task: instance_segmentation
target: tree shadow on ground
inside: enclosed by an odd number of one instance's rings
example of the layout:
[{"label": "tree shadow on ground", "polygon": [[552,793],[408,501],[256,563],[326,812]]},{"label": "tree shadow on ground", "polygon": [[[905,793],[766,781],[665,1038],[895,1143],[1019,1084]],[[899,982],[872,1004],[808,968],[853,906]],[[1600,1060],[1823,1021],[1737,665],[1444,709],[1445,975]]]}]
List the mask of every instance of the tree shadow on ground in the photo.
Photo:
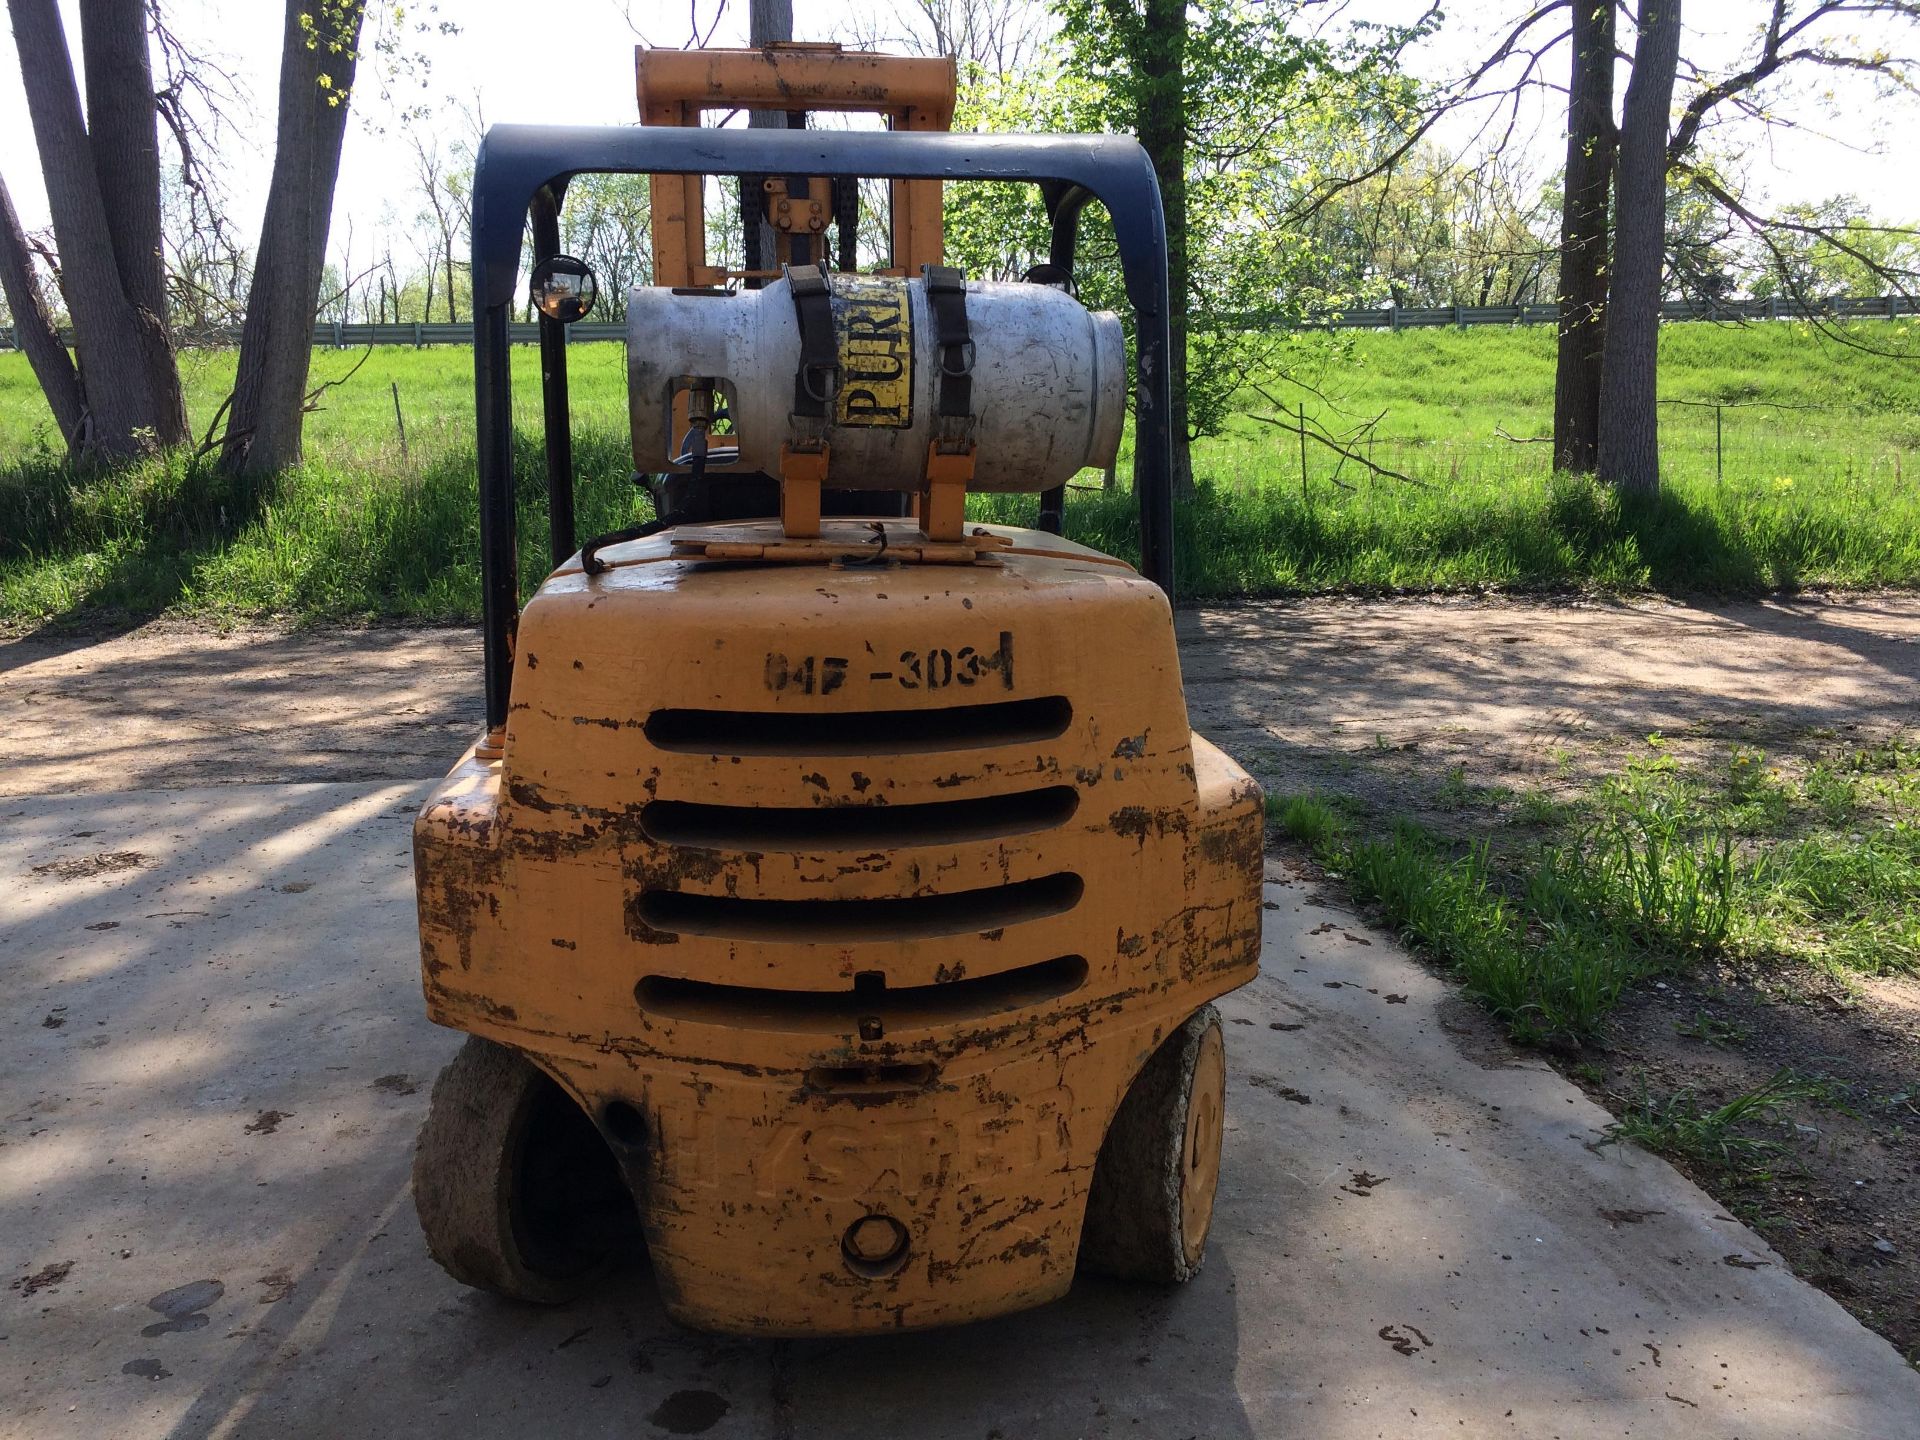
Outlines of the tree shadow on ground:
[{"label": "tree shadow on ground", "polygon": [[1637,570],[1651,590],[1669,596],[1702,595],[1751,596],[1795,588],[1798,574],[1779,557],[1766,558],[1751,535],[1728,525],[1723,519],[1665,488],[1652,495],[1621,494],[1597,482],[1564,475],[1554,481],[1548,508],[1549,523],[1594,578],[1628,589],[1636,588]]}]

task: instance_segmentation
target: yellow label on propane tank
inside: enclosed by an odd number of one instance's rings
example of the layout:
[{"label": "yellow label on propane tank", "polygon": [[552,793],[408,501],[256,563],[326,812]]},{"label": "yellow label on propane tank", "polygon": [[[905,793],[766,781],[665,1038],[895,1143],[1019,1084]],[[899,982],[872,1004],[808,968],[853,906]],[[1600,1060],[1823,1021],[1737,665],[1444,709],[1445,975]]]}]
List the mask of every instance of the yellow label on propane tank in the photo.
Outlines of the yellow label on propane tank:
[{"label": "yellow label on propane tank", "polygon": [[907,281],[901,277],[837,275],[833,277],[831,302],[841,374],[835,401],[835,423],[841,426],[908,428],[912,422],[913,336]]}]

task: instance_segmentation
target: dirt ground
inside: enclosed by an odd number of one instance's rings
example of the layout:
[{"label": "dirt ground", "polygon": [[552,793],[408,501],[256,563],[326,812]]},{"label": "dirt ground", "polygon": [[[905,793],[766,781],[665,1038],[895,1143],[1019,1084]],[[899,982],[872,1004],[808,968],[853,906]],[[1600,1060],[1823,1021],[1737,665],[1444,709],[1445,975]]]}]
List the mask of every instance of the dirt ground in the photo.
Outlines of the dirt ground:
[{"label": "dirt ground", "polygon": [[185,787],[205,784],[416,779],[443,773],[481,727],[480,641],[476,632],[455,629],[241,630],[220,633],[162,620],[118,636],[0,637],[0,794],[31,795]]},{"label": "dirt ground", "polygon": [[[1193,721],[1275,789],[1348,794],[1382,815],[1410,813],[1441,832],[1488,825],[1486,812],[1458,805],[1463,787],[1568,796],[1600,774],[1616,770],[1657,731],[1680,759],[1724,752],[1733,742],[1765,751],[1823,743],[1857,745],[1920,729],[1920,598],[1861,596],[1711,607],[1458,601],[1260,605],[1194,611],[1182,617],[1183,653]],[[1836,1103],[1791,1106],[1779,1128],[1791,1147],[1773,1174],[1745,1182],[1677,1161],[1739,1217],[1761,1230],[1792,1265],[1913,1359],[1920,1351],[1920,987],[1916,978],[1833,977],[1801,967],[1770,965],[1761,973],[1721,969],[1644,985],[1617,1010],[1605,1045],[1556,1062],[1609,1110],[1687,1090],[1706,1109],[1762,1086],[1783,1067],[1831,1082]]]},{"label": "dirt ground", "polygon": [[1864,737],[1920,726],[1920,597],[1857,596],[1702,607],[1657,603],[1546,603],[1484,600],[1336,601],[1195,609],[1180,616],[1185,677],[1194,725],[1276,784],[1300,791],[1322,783],[1395,808],[1413,803],[1412,777],[1463,765],[1472,783],[1513,787],[1579,782],[1618,765],[1619,754],[1658,731],[1680,745],[1726,737],[1757,745],[1818,729]]},{"label": "dirt ground", "polygon": [[[1302,790],[1321,782],[1404,805],[1410,776],[1463,764],[1477,784],[1573,781],[1608,768],[1620,751],[1656,730],[1681,740],[1727,735],[1754,743],[1819,727],[1862,736],[1920,727],[1920,597],[1872,596],[1703,608],[1673,605],[1449,600],[1264,603],[1182,610],[1178,621],[1190,710],[1196,727],[1274,783]],[[158,621],[119,635],[0,636],[0,794],[47,794],[265,781],[409,779],[440,772],[478,728],[481,691],[479,638],[466,629],[225,630]]]},{"label": "dirt ground", "polygon": [[[1657,731],[1681,754],[1733,741],[1764,748],[1818,735],[1853,743],[1920,728],[1920,597],[1856,596],[1720,606],[1452,601],[1262,603],[1182,611],[1179,626],[1192,721],[1275,788],[1352,794],[1382,813],[1433,811],[1440,784],[1568,791],[1613,768]],[[228,782],[415,779],[441,772],[478,728],[479,646],[471,631],[389,629],[224,633],[161,622],[116,636],[0,637],[0,796],[161,789]],[[1697,1177],[1767,1237],[1803,1273],[1914,1357],[1920,1340],[1920,980],[1834,981],[1816,974],[1727,972],[1647,988],[1623,1005],[1608,1045],[1566,1066],[1603,1103],[1691,1087],[1706,1101],[1756,1087],[1784,1063],[1814,1069],[1877,1103],[1872,1112],[1823,1109],[1800,1116],[1792,1162],[1777,1181],[1752,1193]],[[1725,1023],[1714,1043],[1681,1033],[1705,1011]]]}]

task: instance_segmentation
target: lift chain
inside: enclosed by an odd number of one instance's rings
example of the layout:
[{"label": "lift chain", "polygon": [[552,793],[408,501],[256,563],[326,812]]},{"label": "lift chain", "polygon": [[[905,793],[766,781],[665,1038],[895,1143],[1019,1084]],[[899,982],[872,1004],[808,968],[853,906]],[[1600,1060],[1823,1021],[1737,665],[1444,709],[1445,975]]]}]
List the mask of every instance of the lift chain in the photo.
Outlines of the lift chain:
[{"label": "lift chain", "polygon": [[843,273],[857,270],[857,237],[859,213],[859,180],[850,176],[837,178],[831,182],[833,196],[835,225],[837,234],[838,267]]}]

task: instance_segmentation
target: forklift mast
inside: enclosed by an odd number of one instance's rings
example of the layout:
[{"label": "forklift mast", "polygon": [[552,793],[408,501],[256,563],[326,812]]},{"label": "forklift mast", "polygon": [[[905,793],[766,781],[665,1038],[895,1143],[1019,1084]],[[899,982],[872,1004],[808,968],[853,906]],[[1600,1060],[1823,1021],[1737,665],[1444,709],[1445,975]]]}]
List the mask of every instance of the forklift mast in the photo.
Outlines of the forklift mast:
[{"label": "forklift mast", "polygon": [[[955,106],[956,68],[952,58],[905,57],[844,50],[839,44],[780,42],[762,48],[695,50],[637,48],[636,73],[640,115],[644,125],[698,127],[712,111],[771,110],[783,114],[786,129],[804,130],[812,113],[877,114],[892,131],[948,131]],[[840,229],[838,268],[846,272],[856,268],[851,221],[855,216],[857,180],[838,185],[818,176],[743,176],[742,210],[747,266],[734,271],[708,262],[705,250],[704,176],[658,174],[651,178],[654,284],[672,287],[715,287],[737,279],[752,285],[778,276],[782,265],[824,264],[827,225]],[[943,260],[942,187],[937,180],[913,179],[890,182],[891,262],[880,274],[911,275]],[[775,257],[758,256],[758,220],[764,218],[784,242]]]}]

